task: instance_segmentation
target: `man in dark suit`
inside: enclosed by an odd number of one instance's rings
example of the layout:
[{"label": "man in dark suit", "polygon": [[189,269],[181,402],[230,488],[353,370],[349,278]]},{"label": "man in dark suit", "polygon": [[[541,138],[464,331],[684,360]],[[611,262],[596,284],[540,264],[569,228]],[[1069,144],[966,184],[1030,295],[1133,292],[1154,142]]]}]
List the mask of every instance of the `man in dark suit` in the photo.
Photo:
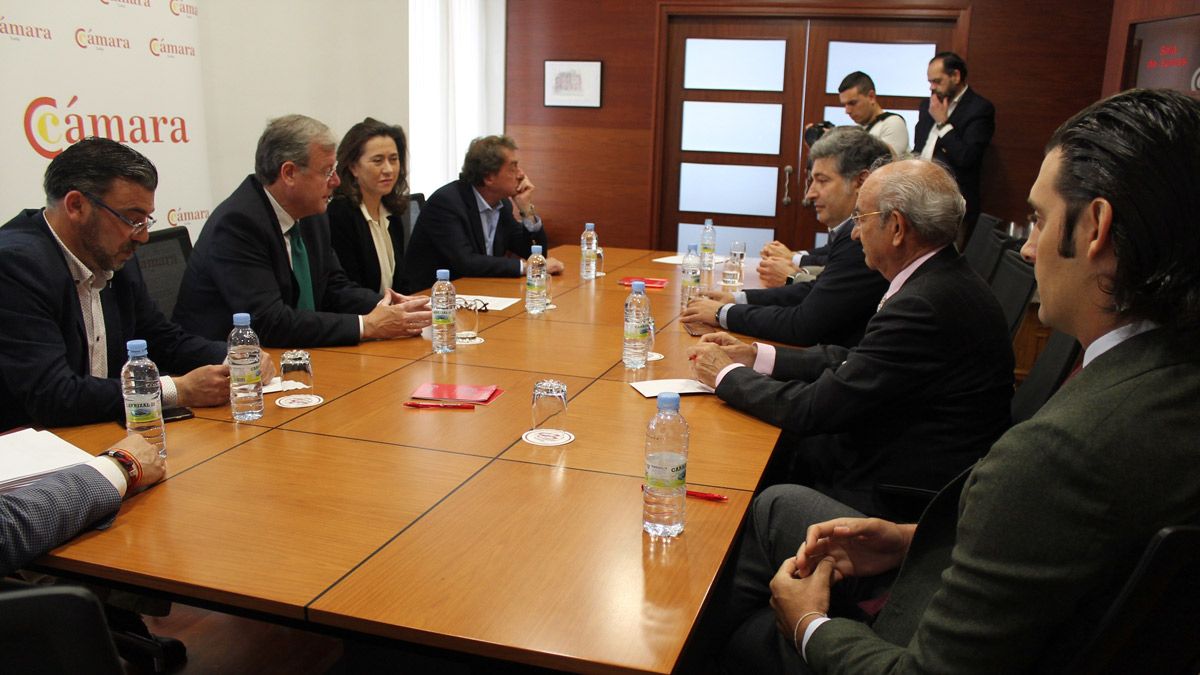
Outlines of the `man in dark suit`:
[{"label": "man in dark suit", "polygon": [[886,143],[859,128],[843,127],[826,133],[810,150],[812,181],[805,198],[813,203],[819,222],[831,229],[828,257],[823,271],[816,279],[768,289],[752,289],[737,293],[706,291],[701,299],[693,300],[681,315],[681,321],[713,331],[722,328],[764,339],[800,346],[827,344],[852,347],[858,343],[888,284],[886,279],[866,265],[861,243],[850,236],[853,225],[849,219],[859,190],[874,165],[891,160],[892,152]]},{"label": "man in dark suit", "polygon": [[935,490],[975,461],[1009,425],[1014,363],[1008,332],[998,303],[986,285],[950,245],[963,213],[963,201],[952,178],[942,167],[919,159],[890,164],[872,173],[859,192],[853,236],[862,243],[867,265],[891,281],[857,348],[821,345],[803,350],[744,344],[724,332],[705,336],[690,352],[699,381],[714,386],[721,400],[783,429],[777,451],[790,454],[794,477],[870,515],[890,515],[891,506],[877,489],[880,484]]},{"label": "man in dark suit", "polygon": [[[760,672],[1067,672],[1153,535],[1162,527],[1200,519],[1200,357],[1195,348],[1200,332],[1200,227],[1200,103],[1174,91],[1130,90],[1087,108],[1056,130],[1029,198],[1038,221],[1022,253],[1034,261],[1041,297],[1039,316],[1044,323],[1076,337],[1085,348],[1083,367],[1033,417],[1005,434],[978,464],[945,487],[914,526],[857,518],[853,510],[797,486],[775,486],[756,500],[735,570],[732,598],[717,603],[736,627],[725,656],[740,668]],[[867,589],[889,588],[886,602],[872,625],[844,618]]]},{"label": "man in dark suit", "polygon": [[[417,220],[409,242],[405,263],[409,289],[428,289],[435,281],[435,271],[440,268],[448,268],[452,277],[517,277],[524,274],[524,258],[528,257],[532,244],[548,247],[545,230],[532,202],[534,187],[520,166],[517,145],[508,136],[488,136],[474,139],[468,148],[459,179],[440,188],[429,197]],[[552,274],[560,274],[563,268],[562,262],[551,257],[547,259],[547,270]],[[513,216],[514,208],[521,219],[519,223]]]},{"label": "man in dark suit", "polygon": [[139,245],[148,241],[158,177],[154,165],[137,151],[108,139],[87,138],[61,152],[45,171],[46,209],[27,209],[0,228],[0,395],[0,431],[23,425],[64,426],[125,418],[119,374],[126,357],[126,341],[136,338],[147,340],[150,357],[165,375],[162,379],[163,406],[215,406],[228,402],[228,367],[221,365],[226,355],[226,344],[190,335],[164,317],[149,296],[134,254]]},{"label": "man in dark suit", "polygon": [[258,141],[254,172],[210,215],[197,241],[184,276],[174,314],[181,326],[213,338],[229,334],[233,313],[250,312],[252,325],[264,345],[297,347],[357,344],[360,340],[416,336],[431,320],[427,298],[410,298],[390,290],[384,297],[347,279],[330,244],[329,223],[324,213],[332,191],[339,183],[334,156],[335,142],[326,124],[302,115],[289,115],[271,121]]},{"label": "man in dark suit", "polygon": [[943,52],[936,55],[929,63],[927,74],[932,97],[920,103],[918,122],[915,130],[913,154],[942,163],[948,167],[954,175],[967,204],[964,226],[969,233],[980,211],[980,175],[983,155],[995,131],[995,109],[992,103],[967,86],[967,66],[961,57],[952,52]]},{"label": "man in dark suit", "polygon": [[104,454],[87,462],[58,471],[30,485],[0,495],[0,576],[7,576],[52,548],[61,544],[91,525],[109,522],[119,508],[122,498],[160,481],[165,475],[165,461],[155,448],[139,435],[132,434],[110,447]]}]

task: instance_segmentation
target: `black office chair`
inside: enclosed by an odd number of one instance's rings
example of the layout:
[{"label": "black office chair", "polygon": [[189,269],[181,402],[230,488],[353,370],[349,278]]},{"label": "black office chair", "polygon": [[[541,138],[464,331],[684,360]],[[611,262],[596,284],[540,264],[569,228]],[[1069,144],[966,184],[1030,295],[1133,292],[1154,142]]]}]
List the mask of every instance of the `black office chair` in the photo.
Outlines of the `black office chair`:
[{"label": "black office chair", "polygon": [[991,281],[991,289],[1002,307],[1009,329],[1010,339],[1016,335],[1036,286],[1033,266],[1023,260],[1018,252],[1009,250],[1003,252]]},{"label": "black office chair", "polygon": [[192,248],[189,232],[186,227],[176,226],[152,231],[148,242],[139,247],[136,257],[150,296],[155,301],[163,315],[170,318],[177,299],[180,286]]},{"label": "black office chair", "polygon": [[969,265],[984,280],[990,282],[996,269],[997,264],[1004,249],[1006,236],[997,227],[1003,224],[1001,220],[988,214],[980,214],[971,235],[962,253]]},{"label": "black office chair", "polygon": [[1093,632],[1088,643],[1079,653],[1071,667],[1063,671],[1078,674],[1120,673],[1193,674],[1200,672],[1200,648],[1195,611],[1200,602],[1200,526],[1182,525],[1163,528],[1153,538],[1132,574]]},{"label": "black office chair", "polygon": [[0,592],[0,672],[30,674],[70,674],[121,675],[123,671],[106,622],[103,608],[94,595],[84,588],[63,585],[21,588]]},{"label": "black office chair", "polygon": [[1031,418],[1065,381],[1077,361],[1080,351],[1080,344],[1071,336],[1054,330],[1050,335],[1044,348],[1030,369],[1025,379],[1015,391],[1011,404],[1012,423],[1016,425]]},{"label": "black office chair", "polygon": [[425,198],[423,193],[411,193],[409,196],[408,208],[406,213],[402,215],[401,220],[404,230],[404,235],[403,239],[406,252],[416,222],[420,212],[424,208]]}]

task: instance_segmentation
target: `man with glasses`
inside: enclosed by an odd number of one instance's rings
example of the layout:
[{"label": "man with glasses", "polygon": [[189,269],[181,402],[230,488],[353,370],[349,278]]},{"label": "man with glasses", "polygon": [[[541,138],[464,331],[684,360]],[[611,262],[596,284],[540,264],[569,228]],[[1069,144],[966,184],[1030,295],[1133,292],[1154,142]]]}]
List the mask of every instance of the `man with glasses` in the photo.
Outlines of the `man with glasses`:
[{"label": "man with glasses", "polygon": [[249,312],[253,327],[264,345],[305,347],[356,344],[361,340],[416,336],[432,321],[426,297],[406,297],[389,289],[386,295],[361,287],[347,277],[332,248],[326,206],[339,181],[336,171],[335,142],[326,124],[302,115],[289,115],[270,121],[259,140],[255,157],[255,171],[211,214],[197,241],[182,283],[174,315],[182,326],[214,339],[228,334],[234,312]]},{"label": "man with glasses", "polygon": [[680,319],[694,329],[702,324],[713,330],[724,328],[751,336],[799,346],[833,344],[851,347],[857,344],[887,285],[886,279],[864,264],[862,246],[851,237],[852,224],[848,219],[860,187],[873,166],[891,160],[892,152],[886,143],[858,128],[845,127],[832,130],[814,144],[810,152],[812,182],[805,195],[814,206],[819,221],[831,230],[825,270],[816,279],[776,288],[754,289],[736,293],[707,291],[684,310]]},{"label": "man with glasses", "polygon": [[723,332],[706,336],[690,351],[698,380],[714,387],[722,401],[782,428],[777,450],[791,465],[791,480],[808,485],[866,514],[896,518],[912,505],[905,495],[914,490],[936,490],[981,456],[1010,423],[1014,360],[1003,312],[989,288],[968,266],[952,245],[966,205],[948,171],[929,161],[911,160],[885,165],[871,174],[858,193],[852,237],[862,242],[866,263],[890,282],[857,348],[821,345],[802,350],[743,343]]},{"label": "man with glasses", "polygon": [[228,402],[228,367],[221,365],[226,355],[226,344],[190,335],[164,317],[149,296],[134,254],[139,245],[148,241],[158,177],[155,167],[141,153],[106,138],[87,138],[61,152],[47,167],[44,180],[47,207],[25,210],[0,230],[0,431],[23,425],[60,426],[124,419],[123,400],[118,377],[126,356],[125,341],[136,338],[147,340],[151,358],[163,373],[163,406],[216,406]]}]

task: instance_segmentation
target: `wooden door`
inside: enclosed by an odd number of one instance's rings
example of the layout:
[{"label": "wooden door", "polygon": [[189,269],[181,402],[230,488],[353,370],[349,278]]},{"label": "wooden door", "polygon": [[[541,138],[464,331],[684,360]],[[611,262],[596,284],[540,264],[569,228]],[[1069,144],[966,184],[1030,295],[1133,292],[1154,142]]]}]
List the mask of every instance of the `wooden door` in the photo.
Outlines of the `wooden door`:
[{"label": "wooden door", "polygon": [[[698,224],[711,216],[718,226],[773,229],[775,237],[795,249],[812,247],[817,234],[825,231],[811,210],[802,204],[805,189],[807,152],[801,137],[804,124],[825,120],[826,107],[840,107],[837,92],[826,85],[831,74],[839,81],[846,73],[828,73],[830,42],[861,43],[866,51],[877,45],[924,44],[929,54],[952,49],[964,55],[969,10],[959,10],[794,8],[777,10],[782,16],[738,16],[736,8],[709,11],[702,16],[670,15],[666,17],[666,48],[662,67],[661,144],[656,182],[659,190],[655,247],[680,250],[685,242],[676,241],[681,223]],[[729,89],[703,89],[685,86],[689,40],[728,40],[783,41],[786,53],[783,77],[778,91],[749,91]],[[684,147],[684,107],[701,102],[775,104],[782,108],[777,151],[750,153]],[[774,170],[773,208],[769,214],[691,209],[687,198],[681,199],[681,187],[688,165],[743,166]],[[885,110],[916,111],[922,96],[878,96]],[[924,63],[910,65],[918,79],[924,81]],[[709,191],[716,196],[724,191],[719,185]],[[911,135],[916,120],[909,124]],[[869,65],[862,68],[871,75]]]}]

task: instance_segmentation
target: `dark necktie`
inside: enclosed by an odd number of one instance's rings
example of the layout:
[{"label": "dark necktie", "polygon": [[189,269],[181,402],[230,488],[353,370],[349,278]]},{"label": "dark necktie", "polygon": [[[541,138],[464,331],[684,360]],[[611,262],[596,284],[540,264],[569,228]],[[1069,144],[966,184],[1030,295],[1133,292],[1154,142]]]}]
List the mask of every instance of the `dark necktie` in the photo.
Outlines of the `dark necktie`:
[{"label": "dark necktie", "polygon": [[299,294],[296,307],[301,310],[315,310],[315,307],[309,262],[306,248],[298,226],[293,226],[288,233],[291,243],[291,252],[292,270],[299,286]]}]

